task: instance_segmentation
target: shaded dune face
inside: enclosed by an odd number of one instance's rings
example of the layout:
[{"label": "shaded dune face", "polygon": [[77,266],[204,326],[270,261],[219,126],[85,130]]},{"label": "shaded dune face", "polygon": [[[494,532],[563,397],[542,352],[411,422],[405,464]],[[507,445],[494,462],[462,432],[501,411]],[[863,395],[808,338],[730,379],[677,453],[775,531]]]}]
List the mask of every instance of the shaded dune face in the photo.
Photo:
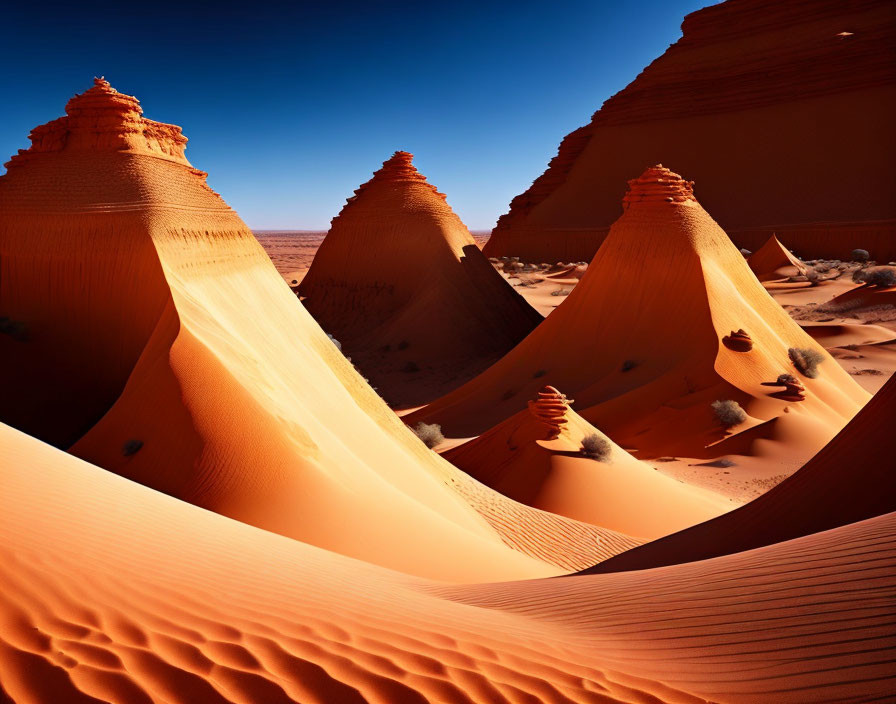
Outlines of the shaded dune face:
[{"label": "shaded dune face", "polygon": [[[694,199],[692,185],[659,165],[631,181],[623,212],[578,286],[542,324],[504,358],[473,380],[406,419],[440,423],[447,434],[458,437],[479,434],[519,410],[546,380],[575,398],[577,412],[626,449],[637,449],[639,458],[672,455],[710,458],[729,453],[753,453],[758,438],[788,443],[807,459],[844,426],[869,396],[768,295],[724,232]],[[803,379],[810,396],[798,406],[773,398],[764,383],[794,370],[787,351],[792,347],[810,348],[825,356],[818,379]],[[752,418],[733,435],[725,433],[709,404],[721,398],[737,401]],[[748,352],[730,348],[722,340],[743,329],[753,342]],[[542,379],[533,377],[538,369],[546,371]]]},{"label": "shaded dune face", "polygon": [[699,560],[756,548],[857,522],[896,510],[896,494],[885,487],[891,487],[896,463],[896,436],[890,431],[896,412],[896,376],[881,389],[839,434],[795,474],[745,506],[725,515],[619,556],[589,570],[595,573],[635,570]]},{"label": "shaded dune face", "polygon": [[325,330],[339,340],[345,352],[390,402],[413,406],[432,399],[431,386],[452,388],[462,382],[458,370],[468,378],[499,358],[536,326],[542,317],[506,283],[482,255],[468,231],[441,194],[413,167],[409,153],[397,151],[349,201],[334,221],[299,289],[304,305]]},{"label": "shaded dune face", "polygon": [[157,701],[282,703],[449,702],[543,701],[573,703],[652,701],[685,704],[710,701],[750,704],[851,701],[857,691],[867,698],[885,700],[894,683],[884,650],[892,647],[891,609],[896,561],[894,514],[744,553],[641,572],[471,585],[447,585],[401,575],[239,523],[145,489],[0,425],[0,561],[0,680],[7,699],[45,704],[100,702],[139,704]]},{"label": "shaded dune face", "polygon": [[804,0],[782,3],[771,0],[726,1],[686,16],[680,39],[594,114],[590,123],[565,137],[548,168],[527,191],[515,198],[484,249],[487,256],[515,255],[530,261],[590,260],[618,216],[623,181],[648,163],[669,163],[701,184],[701,200],[738,245],[756,251],[775,231],[803,258],[845,258],[860,241],[878,261],[896,260],[896,204],[892,197],[896,184],[891,162],[895,146],[891,125],[896,115],[896,19],[887,0],[842,3],[837,0]]},{"label": "shaded dune face", "polygon": [[[95,464],[186,501],[272,531],[381,564],[441,579],[493,579],[552,574],[586,566],[637,543],[631,539],[513,503],[466,477],[422,445],[359,376],[299,304],[244,223],[205,183],[205,175],[186,162],[179,128],[145,121],[137,102],[98,80],[94,88],[69,102],[68,116],[33,131],[33,148],[14,157],[0,183],[2,203],[2,315],[23,323],[27,335],[1,336],[5,388],[14,390],[0,401],[4,419]],[[524,535],[514,534],[520,524],[528,526]]]}]

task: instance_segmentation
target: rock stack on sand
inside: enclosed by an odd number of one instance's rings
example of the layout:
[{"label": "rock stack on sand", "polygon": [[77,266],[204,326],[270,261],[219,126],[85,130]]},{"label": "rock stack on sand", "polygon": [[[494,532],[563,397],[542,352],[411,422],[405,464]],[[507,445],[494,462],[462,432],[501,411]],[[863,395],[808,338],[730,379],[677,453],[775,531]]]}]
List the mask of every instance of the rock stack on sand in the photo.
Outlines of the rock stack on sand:
[{"label": "rock stack on sand", "polygon": [[443,579],[510,578],[556,572],[605,557],[632,542],[608,542],[596,550],[598,530],[507,501],[464,476],[420,443],[364,382],[297,301],[247,227],[186,160],[180,128],[144,120],[137,99],[120,94],[99,78],[93,88],[69,102],[67,116],[32,131],[33,146],[13,159],[0,182],[0,315],[21,324],[22,335],[0,335],[0,419],[94,464],[181,499],[271,531],[394,568]]},{"label": "rock stack on sand", "polygon": [[[465,472],[504,495],[531,506],[644,539],[653,539],[724,513],[733,506],[729,501],[702,489],[683,484],[660,473],[635,458],[607,438],[569,407],[567,398],[553,387],[545,385],[528,407],[478,437],[445,452],[443,456]],[[600,450],[587,457],[586,438],[597,437]]]},{"label": "rock stack on sand", "polygon": [[[474,380],[405,419],[440,423],[445,434],[460,438],[483,432],[520,410],[546,381],[575,397],[577,412],[641,459],[669,455],[712,459],[725,454],[792,453],[786,461],[794,470],[839,431],[869,397],[771,298],[731,241],[695,199],[691,184],[666,168],[655,165],[630,182],[623,211],[579,285],[539,327],[505,357]],[[806,400],[794,405],[772,397],[762,382],[797,373],[806,390]],[[712,410],[713,401],[739,404],[748,414],[735,423]],[[803,358],[822,359],[817,368],[796,370],[790,357]],[[741,341],[750,338],[752,346],[722,342],[733,335]]]},{"label": "rock stack on sand", "polygon": [[760,281],[767,281],[787,278],[795,273],[804,274],[807,269],[806,265],[789,251],[778,239],[776,235],[772,235],[761,248],[750,256],[747,261],[750,268]]},{"label": "rock stack on sand", "polygon": [[483,250],[487,256],[518,256],[532,262],[590,260],[618,214],[623,181],[648,163],[668,162],[700,183],[701,200],[739,246],[755,252],[774,231],[805,257],[845,259],[856,245],[868,249],[877,261],[896,260],[896,172],[893,168],[892,124],[896,115],[896,23],[890,0],[847,2],[836,0],[730,0],[685,16],[681,38],[619,93],[608,99],[588,124],[565,137],[549,167],[526,192],[514,199]]},{"label": "rock stack on sand", "polygon": [[398,405],[419,405],[460,384],[499,358],[536,326],[542,317],[511,288],[481,254],[469,232],[438,191],[413,166],[411,153],[398,151],[351,197],[332,225],[299,289],[304,305],[325,330],[341,342],[344,351],[387,400]]}]

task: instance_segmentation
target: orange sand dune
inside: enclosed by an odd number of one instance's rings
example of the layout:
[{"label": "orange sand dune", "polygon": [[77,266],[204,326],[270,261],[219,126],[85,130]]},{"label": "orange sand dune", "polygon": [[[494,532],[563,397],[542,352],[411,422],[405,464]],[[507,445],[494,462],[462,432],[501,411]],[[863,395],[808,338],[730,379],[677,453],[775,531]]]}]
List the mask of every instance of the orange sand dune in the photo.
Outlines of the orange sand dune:
[{"label": "orange sand dune", "polygon": [[1,314],[25,325],[25,339],[2,335],[0,419],[60,446],[97,465],[184,500],[272,531],[409,572],[445,579],[493,579],[550,574],[584,567],[632,545],[629,539],[599,540],[606,532],[512,503],[468,478],[422,445],[364,382],[296,300],[244,223],[205,183],[204,175],[186,162],[180,129],[143,120],[137,101],[100,81],[67,104],[67,116],[32,131],[33,147],[13,159],[0,182]]},{"label": "orange sand dune", "polygon": [[896,340],[896,332],[890,329],[878,325],[841,323],[827,323],[807,321],[799,321],[800,327],[827,349],[851,345],[865,345],[885,343]]},{"label": "orange sand dune", "polygon": [[775,231],[804,258],[846,258],[854,247],[865,247],[877,261],[896,260],[896,171],[892,167],[896,147],[892,125],[896,120],[896,15],[889,0],[790,0],[729,0],[685,16],[681,38],[621,91],[607,100],[588,124],[565,136],[547,170],[527,190],[512,201],[484,250],[487,256],[519,256],[527,261],[590,260],[618,215],[624,180],[650,163],[669,163],[700,183],[702,201],[738,246],[755,252]]},{"label": "orange sand dune", "polygon": [[589,572],[606,572],[632,570],[704,559],[764,546],[834,528],[896,510],[896,494],[893,490],[893,472],[896,467],[896,436],[893,432],[893,422],[896,417],[896,377],[891,377],[887,383],[839,434],[804,467],[780,484],[743,507],[710,521],[628,552],[593,568]]},{"label": "orange sand dune", "polygon": [[[663,167],[652,167],[631,182],[623,213],[577,287],[540,326],[504,358],[470,382],[404,420],[438,422],[452,438],[479,434],[520,410],[546,381],[575,398],[578,413],[640,459],[668,455],[710,459],[731,453],[770,457],[796,468],[834,436],[869,397],[816,342],[809,337],[767,293],[723,231],[694,199],[691,184]],[[789,348],[808,348],[823,356],[817,379],[799,376],[807,391],[803,401],[786,400],[774,395],[781,390],[767,385],[783,374],[799,374],[787,354]],[[716,400],[735,400],[749,416],[726,434],[710,407]]]},{"label": "orange sand dune", "polygon": [[683,484],[660,473],[638,460],[610,441],[608,457],[591,460],[581,454],[583,439],[599,431],[569,408],[567,399],[552,387],[544,387],[529,407],[472,440],[444,452],[442,456],[475,478],[506,496],[535,507],[646,539],[652,539],[714,517],[732,508],[730,501],[701,489]]},{"label": "orange sand dune", "polygon": [[[804,273],[807,267],[785,247],[781,243],[776,236],[772,235],[762,247],[751,255],[747,260],[748,265],[760,281],[765,281],[791,277],[794,267],[798,273]],[[783,270],[789,270],[786,274]]]},{"label": "orange sand dune", "polygon": [[478,373],[509,350],[538,324],[542,317],[511,288],[485,259],[469,232],[441,195],[414,167],[408,152],[396,152],[369,181],[361,186],[338,215],[299,288],[305,306],[324,329],[342,343],[344,351],[390,403],[412,407],[427,402]]},{"label": "orange sand dune", "polygon": [[3,698],[35,704],[196,702],[332,704],[418,702],[661,702],[804,703],[883,700],[896,684],[887,651],[894,647],[890,623],[896,584],[896,515],[890,515],[775,546],[698,563],[643,572],[453,587],[402,575],[275,535],[194,507],[98,469],[9,428],[0,425],[0,677]]},{"label": "orange sand dune", "polygon": [[864,284],[853,289],[847,291],[835,297],[824,306],[845,312],[880,306],[896,307],[896,287],[880,287]]}]

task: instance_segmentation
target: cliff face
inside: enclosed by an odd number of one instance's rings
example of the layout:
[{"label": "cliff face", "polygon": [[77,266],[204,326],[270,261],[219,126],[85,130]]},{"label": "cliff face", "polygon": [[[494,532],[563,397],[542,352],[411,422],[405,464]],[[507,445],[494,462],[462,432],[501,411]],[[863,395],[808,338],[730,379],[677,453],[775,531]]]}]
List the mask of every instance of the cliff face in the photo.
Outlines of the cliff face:
[{"label": "cliff face", "polygon": [[517,255],[533,261],[589,260],[620,213],[621,185],[651,163],[662,162],[701,183],[701,200],[739,246],[756,250],[776,231],[803,257],[845,257],[856,245],[869,249],[877,260],[896,259],[896,174],[890,165],[896,153],[896,137],[891,127],[896,117],[896,16],[892,3],[876,0],[843,3],[835,0],[805,0],[783,4],[769,0],[731,0],[686,16],[682,26],[683,36],[621,92],[608,99],[589,124],[567,135],[545,173],[511,203],[510,211],[501,218],[485,250],[486,256]]}]

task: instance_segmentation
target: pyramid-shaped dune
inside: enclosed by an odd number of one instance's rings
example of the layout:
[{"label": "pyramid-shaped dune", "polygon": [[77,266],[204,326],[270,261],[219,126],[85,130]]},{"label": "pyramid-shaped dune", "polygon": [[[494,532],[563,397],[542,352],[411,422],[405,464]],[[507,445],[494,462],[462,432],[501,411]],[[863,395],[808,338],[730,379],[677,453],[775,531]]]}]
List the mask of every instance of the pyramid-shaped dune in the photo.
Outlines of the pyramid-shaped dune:
[{"label": "pyramid-shaped dune", "polygon": [[[771,455],[786,448],[794,469],[818,450],[842,428],[868,398],[868,394],[771,299],[724,232],[695,199],[692,184],[662,166],[654,166],[629,183],[623,212],[577,287],[539,327],[505,357],[475,379],[406,419],[441,423],[444,431],[455,438],[480,434],[520,410],[546,381],[575,398],[578,413],[640,459],[665,455],[711,458],[729,453]],[[716,401],[735,401],[748,416],[727,432],[711,406]],[[822,361],[816,370],[800,374],[791,358],[792,350],[803,350]],[[793,388],[776,382],[793,377]]]},{"label": "pyramid-shaped dune", "polygon": [[101,467],[178,498],[268,530],[391,567],[443,579],[494,579],[537,575],[584,567],[632,544],[612,541],[598,547],[601,530],[515,504],[474,482],[423,446],[365,383],[296,300],[244,223],[205,182],[205,175],[187,163],[181,129],[145,120],[136,99],[119,93],[99,78],[92,89],[68,102],[66,116],[32,131],[32,147],[13,158],[0,182],[0,315],[20,324],[23,335],[0,335],[0,420]]},{"label": "pyramid-shaped dune", "polygon": [[589,571],[602,572],[634,570],[706,559],[769,545],[842,526],[896,511],[896,492],[892,491],[896,458],[896,438],[891,429],[896,414],[896,377],[892,377],[840,433],[801,469],[783,482],[744,506],[716,519],[657,541],[601,564]]},{"label": "pyramid-shaped dune", "polygon": [[806,272],[807,266],[790,252],[779,240],[776,235],[772,235],[760,249],[748,257],[747,261],[749,266],[760,281],[786,278],[789,274],[781,271],[789,269],[792,273],[794,268],[800,273]]},{"label": "pyramid-shaped dune", "polygon": [[885,701],[894,684],[885,649],[892,646],[892,596],[896,583],[896,513],[765,548],[700,562],[636,572],[457,586],[409,577],[254,528],[154,492],[0,425],[0,559],[4,565],[0,593],[0,679],[5,700],[40,704],[178,702],[360,704],[367,702],[633,702],[731,702],[737,704],[852,701],[857,690],[867,699]]},{"label": "pyramid-shaped dune", "polygon": [[[685,485],[660,473],[634,458],[607,438],[570,408],[568,399],[553,387],[545,386],[529,406],[478,437],[445,452],[441,455],[470,475],[504,495],[534,507],[645,539],[654,539],[729,511],[732,505],[728,500],[699,488]],[[592,436],[604,439],[589,458],[583,454],[583,443]]]},{"label": "pyramid-shaped dune", "polygon": [[565,136],[547,170],[525,192],[514,199],[483,250],[487,256],[518,256],[532,262],[590,260],[619,214],[624,181],[649,163],[668,162],[700,184],[702,202],[739,246],[756,252],[774,231],[803,257],[846,259],[857,245],[869,250],[876,261],[896,261],[896,183],[891,122],[896,111],[896,21],[890,0],[843,2],[839,0],[728,0],[685,16],[680,39],[641,72],[627,87],[604,102],[588,124]]},{"label": "pyramid-shaped dune", "polygon": [[299,289],[304,305],[323,328],[341,343],[343,350],[390,403],[401,405],[421,405],[468,379],[502,356],[538,324],[542,317],[506,283],[482,255],[466,227],[437,190],[413,166],[411,153],[398,151],[358,190],[335,219]]}]

